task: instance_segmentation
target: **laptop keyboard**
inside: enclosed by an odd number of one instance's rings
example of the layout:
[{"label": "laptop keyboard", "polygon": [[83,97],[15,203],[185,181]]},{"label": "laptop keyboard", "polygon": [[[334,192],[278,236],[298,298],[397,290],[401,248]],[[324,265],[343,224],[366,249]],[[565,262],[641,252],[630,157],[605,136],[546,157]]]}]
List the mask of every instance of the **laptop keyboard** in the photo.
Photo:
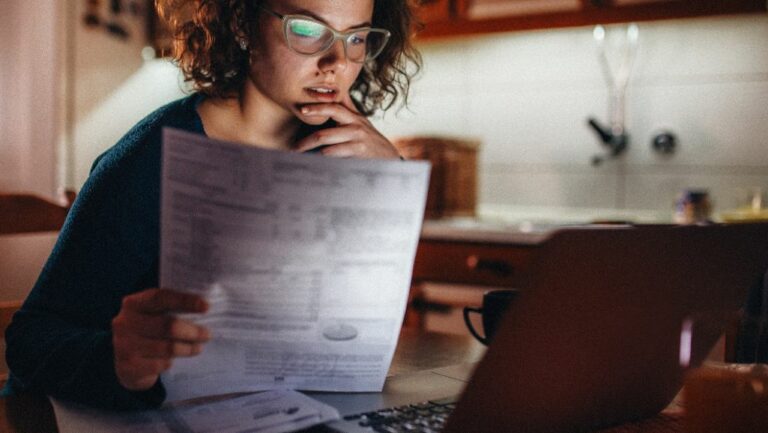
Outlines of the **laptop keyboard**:
[{"label": "laptop keyboard", "polygon": [[366,427],[375,432],[382,433],[418,432],[428,433],[441,431],[457,401],[457,396],[442,399],[378,410],[370,412],[346,416],[342,419],[348,421],[357,422],[360,427]]}]

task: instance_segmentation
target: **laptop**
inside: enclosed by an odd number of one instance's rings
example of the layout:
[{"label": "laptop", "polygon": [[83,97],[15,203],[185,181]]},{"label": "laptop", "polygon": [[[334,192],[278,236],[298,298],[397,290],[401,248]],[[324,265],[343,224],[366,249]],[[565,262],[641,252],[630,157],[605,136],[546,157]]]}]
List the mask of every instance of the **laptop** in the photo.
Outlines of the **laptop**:
[{"label": "laptop", "polygon": [[[483,359],[475,365],[462,365],[389,377],[382,393],[355,394],[335,393],[311,393],[312,397],[336,407],[344,419],[323,426],[324,431],[354,432],[389,431],[498,432],[543,432],[586,431],[654,416],[667,406],[681,389],[684,371],[681,361],[693,368],[701,363],[720,336],[728,313],[736,313],[745,301],[747,291],[768,269],[768,224],[692,226],[586,226],[557,230],[537,247],[519,294],[507,313]],[[694,324],[693,346],[681,346],[681,329]]]}]

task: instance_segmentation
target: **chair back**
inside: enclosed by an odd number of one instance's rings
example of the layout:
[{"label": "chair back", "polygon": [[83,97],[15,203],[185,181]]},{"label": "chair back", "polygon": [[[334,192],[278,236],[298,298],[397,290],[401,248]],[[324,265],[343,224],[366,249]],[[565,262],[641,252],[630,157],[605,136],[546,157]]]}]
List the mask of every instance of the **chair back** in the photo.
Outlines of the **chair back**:
[{"label": "chair back", "polygon": [[[74,191],[64,191],[57,202],[33,194],[21,193],[0,193],[0,236],[7,235],[31,233],[52,232],[60,230],[75,197]],[[8,370],[5,360],[5,331],[10,323],[15,312],[21,307],[23,300],[10,300],[0,301],[0,388],[7,379]]]},{"label": "chair back", "polygon": [[75,195],[73,191],[63,192],[60,204],[36,195],[23,193],[0,193],[0,235],[37,232],[58,231],[63,224]]}]

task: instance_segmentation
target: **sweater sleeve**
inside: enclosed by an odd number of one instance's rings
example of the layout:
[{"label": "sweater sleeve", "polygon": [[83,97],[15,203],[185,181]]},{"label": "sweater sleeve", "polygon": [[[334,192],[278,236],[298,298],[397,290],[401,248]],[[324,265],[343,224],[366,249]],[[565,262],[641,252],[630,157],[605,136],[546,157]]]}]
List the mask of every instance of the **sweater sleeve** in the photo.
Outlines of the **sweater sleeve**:
[{"label": "sweater sleeve", "polygon": [[29,390],[92,406],[113,409],[141,409],[159,406],[165,398],[165,391],[159,380],[152,389],[140,392],[129,391],[120,385],[115,372],[110,320],[119,312],[123,296],[157,285],[157,262],[159,243],[159,131],[146,151],[132,147],[116,147],[100,160],[75,201],[52,253],[32,291],[6,332],[7,359],[15,389]]}]

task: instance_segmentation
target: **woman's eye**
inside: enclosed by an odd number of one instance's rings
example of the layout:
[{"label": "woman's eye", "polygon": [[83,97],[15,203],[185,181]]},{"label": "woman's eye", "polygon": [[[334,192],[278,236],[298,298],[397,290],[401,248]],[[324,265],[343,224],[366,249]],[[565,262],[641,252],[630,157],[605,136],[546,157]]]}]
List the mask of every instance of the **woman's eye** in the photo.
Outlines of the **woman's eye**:
[{"label": "woman's eye", "polygon": [[365,44],[366,41],[364,37],[360,35],[354,35],[350,38],[349,43],[356,45]]}]

